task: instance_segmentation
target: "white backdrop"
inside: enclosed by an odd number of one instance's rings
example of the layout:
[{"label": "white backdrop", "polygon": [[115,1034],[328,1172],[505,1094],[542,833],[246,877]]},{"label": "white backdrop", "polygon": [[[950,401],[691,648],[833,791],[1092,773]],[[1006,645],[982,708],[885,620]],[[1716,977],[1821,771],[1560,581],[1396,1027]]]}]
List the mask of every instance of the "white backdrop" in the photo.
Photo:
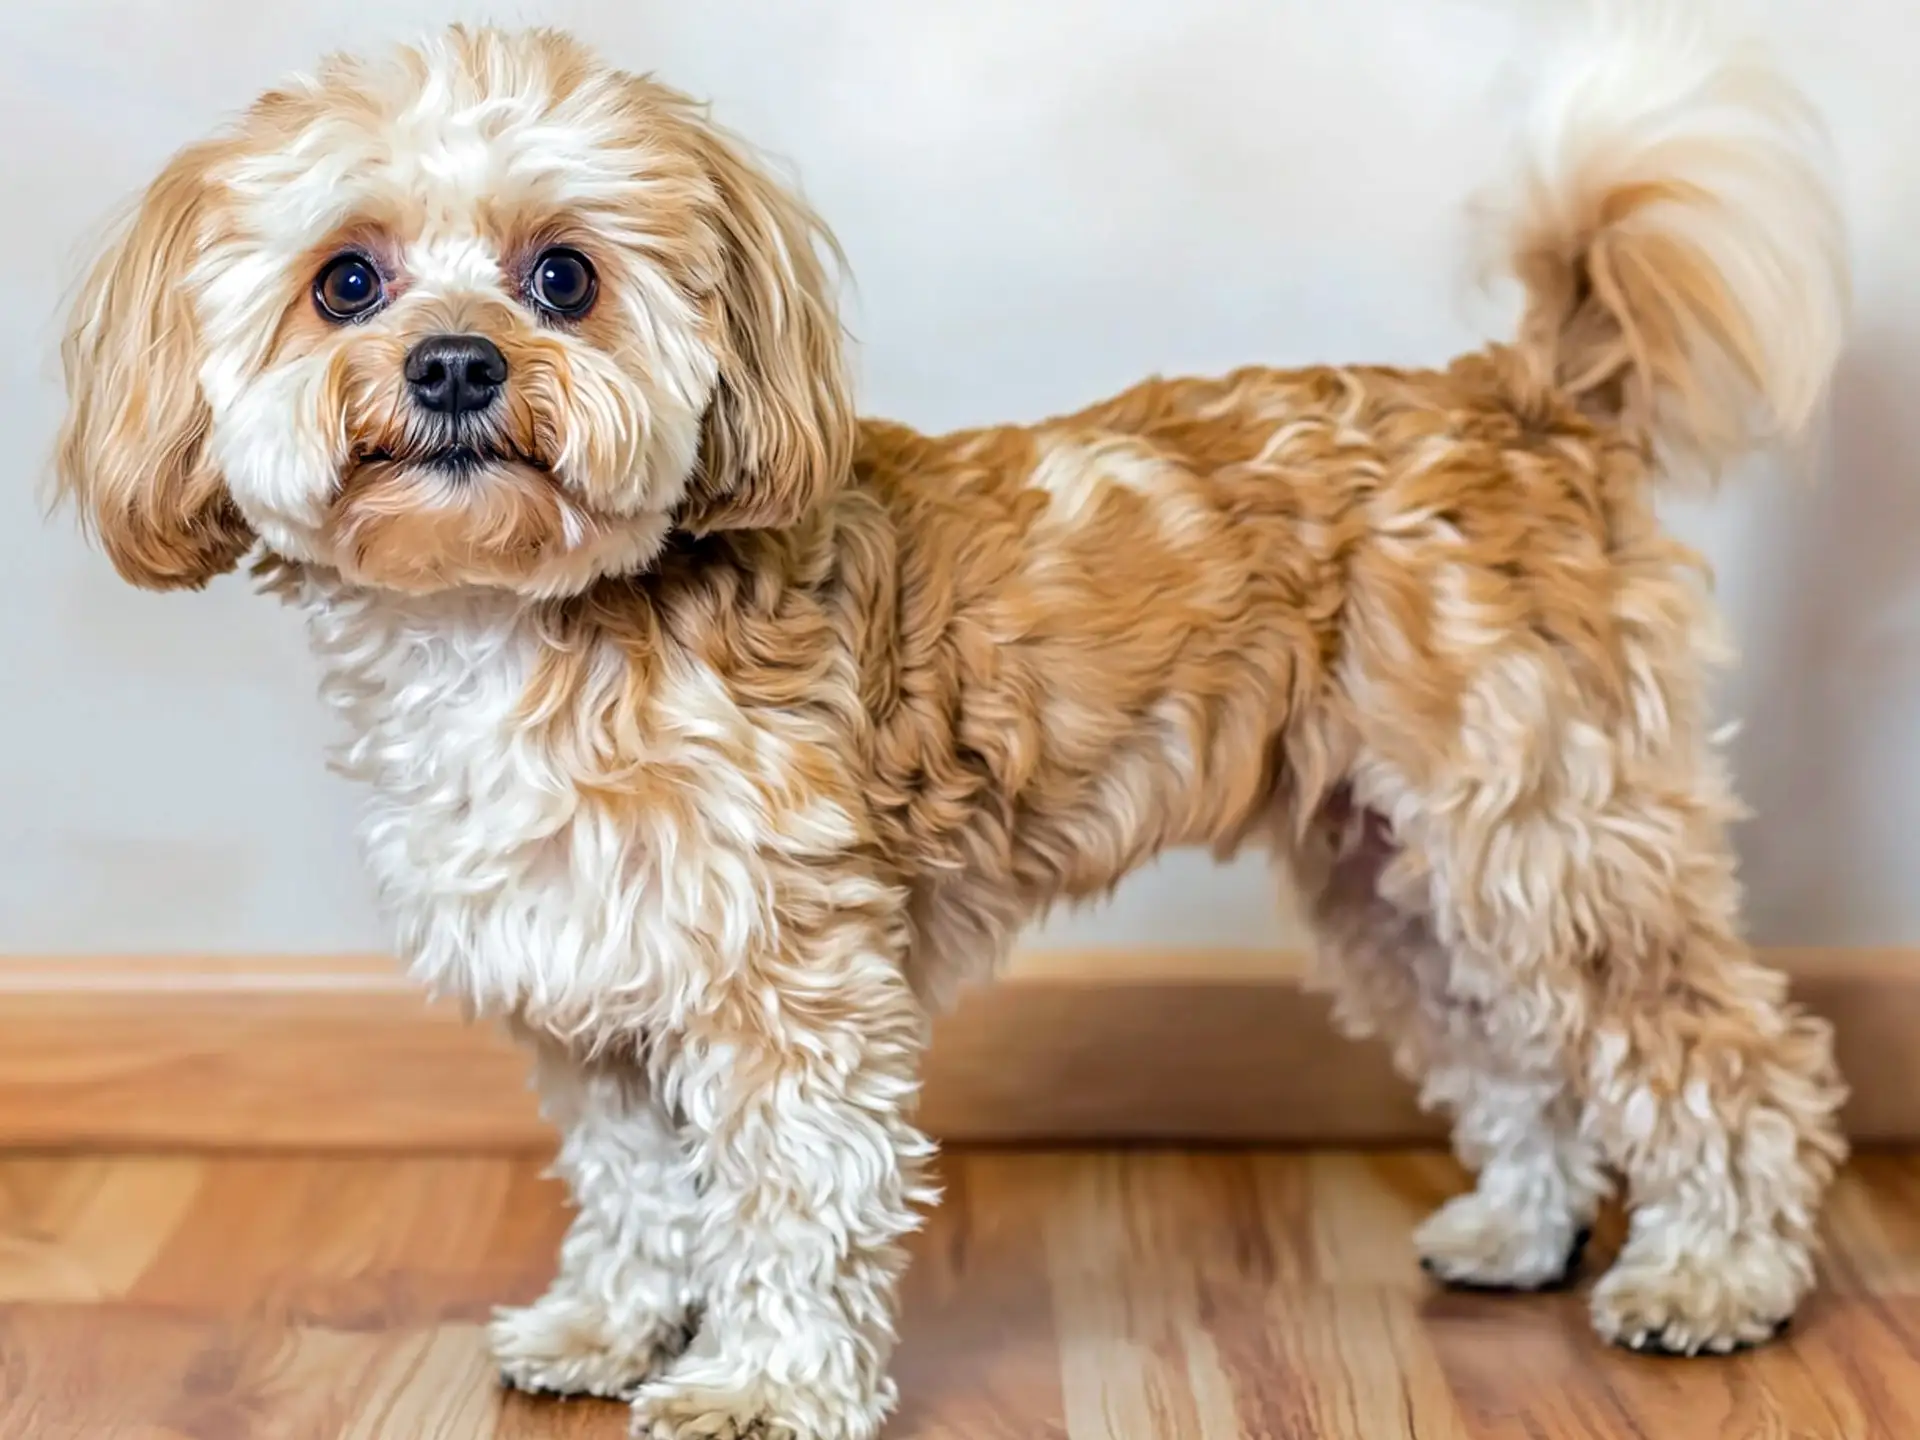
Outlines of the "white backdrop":
[{"label": "white backdrop", "polygon": [[[617,59],[713,99],[721,119],[792,162],[849,251],[859,288],[852,307],[867,408],[931,427],[1037,416],[1100,396],[1149,372],[1336,359],[1435,363],[1499,327],[1502,309],[1472,304],[1462,283],[1460,200],[1497,162],[1506,131],[1487,95],[1537,0],[614,0],[480,7],[447,0],[336,0],[322,7],[239,0],[15,0],[1,57],[0,430],[9,437],[0,531],[0,954],[188,950],[328,952],[383,944],[353,852],[353,795],[321,763],[327,731],[297,625],[234,579],[201,596],[157,597],[126,590],[65,524],[43,525],[35,496],[57,417],[56,316],[102,219],[177,147],[328,46],[375,44],[454,17],[555,22],[592,38]],[[1920,95],[1907,75],[1920,48],[1920,15],[1904,0],[1849,0],[1840,26],[1830,0],[1758,0],[1750,9],[1833,119],[1856,229],[1861,321],[1817,489],[1760,467],[1730,494],[1675,517],[1715,558],[1746,660],[1725,707],[1745,724],[1737,761],[1757,819],[1742,832],[1756,935],[1772,943],[1920,943],[1920,849],[1909,840],[1920,783],[1920,494],[1911,475],[1920,439]],[[1258,864],[1222,871],[1184,854],[1129,884],[1114,904],[1055,923],[1052,943],[1289,944]]]}]

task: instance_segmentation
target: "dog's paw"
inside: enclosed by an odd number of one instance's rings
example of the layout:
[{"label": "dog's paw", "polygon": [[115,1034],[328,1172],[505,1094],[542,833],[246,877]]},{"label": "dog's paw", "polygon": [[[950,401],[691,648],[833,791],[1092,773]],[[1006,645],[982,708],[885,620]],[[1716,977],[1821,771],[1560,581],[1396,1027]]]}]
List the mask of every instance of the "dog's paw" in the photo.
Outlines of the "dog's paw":
[{"label": "dog's paw", "polygon": [[893,1388],[884,1382],[875,1393],[838,1393],[829,1389],[777,1384],[762,1373],[741,1378],[743,1383],[702,1383],[703,1376],[669,1374],[642,1386],[634,1397],[631,1433],[635,1440],[875,1440],[892,1405]]},{"label": "dog's paw", "polygon": [[1493,1291],[1540,1291],[1567,1287],[1576,1277],[1590,1232],[1587,1227],[1567,1217],[1520,1212],[1493,1202],[1477,1191],[1455,1197],[1435,1212],[1417,1229],[1414,1239],[1422,1268],[1441,1283],[1454,1288]]},{"label": "dog's paw", "polygon": [[1636,1255],[1632,1246],[1596,1286],[1591,1307],[1594,1326],[1604,1339],[1640,1353],[1680,1356],[1724,1355],[1763,1344],[1783,1334],[1806,1287],[1809,1268],[1803,1248],[1776,1239],[1716,1254]]},{"label": "dog's paw", "polygon": [[604,1309],[581,1296],[555,1291],[530,1306],[498,1309],[489,1328],[490,1345],[504,1384],[527,1393],[627,1399],[685,1344],[685,1335],[676,1322],[658,1318],[622,1328],[611,1323]]}]

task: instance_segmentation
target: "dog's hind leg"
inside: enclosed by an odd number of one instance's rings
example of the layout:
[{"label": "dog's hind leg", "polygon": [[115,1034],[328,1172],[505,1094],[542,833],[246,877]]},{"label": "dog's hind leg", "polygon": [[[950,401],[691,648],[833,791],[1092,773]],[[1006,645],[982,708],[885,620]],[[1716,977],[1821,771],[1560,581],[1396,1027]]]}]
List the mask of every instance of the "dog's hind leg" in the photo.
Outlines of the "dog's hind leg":
[{"label": "dog's hind leg", "polygon": [[[1469,765],[1435,766],[1424,785],[1389,802],[1406,820],[1405,851],[1383,869],[1382,893],[1426,899],[1452,1005],[1471,1008],[1507,1074],[1566,1077],[1550,1108],[1579,1099],[1580,1129],[1627,1182],[1630,1217],[1626,1248],[1593,1294],[1593,1320],[1603,1336],[1640,1350],[1725,1353],[1776,1334],[1812,1284],[1818,1208],[1844,1149],[1835,1117],[1842,1098],[1828,1026],[1788,1003],[1784,979],[1755,961],[1737,933],[1738,889],[1726,825],[1736,811],[1718,754],[1694,726],[1634,728],[1576,714],[1579,692],[1561,689],[1551,713],[1530,712],[1522,699],[1484,709],[1502,733],[1467,741],[1459,751],[1498,759],[1484,774]],[[1685,674],[1644,671],[1647,716],[1697,714]]]},{"label": "dog's hind leg", "polygon": [[1350,1036],[1377,1035],[1388,1044],[1397,1067],[1420,1087],[1422,1104],[1451,1117],[1454,1152],[1476,1178],[1475,1188],[1447,1202],[1422,1225],[1414,1238],[1423,1267],[1449,1286],[1494,1290],[1533,1290],[1560,1286],[1574,1277],[1592,1220],[1609,1184],[1596,1144],[1580,1127],[1580,1111],[1557,1053],[1511,1054],[1496,1044],[1477,1008],[1449,996],[1447,952],[1437,941],[1423,903],[1408,897],[1398,904],[1380,894],[1380,879],[1396,848],[1379,815],[1353,811],[1343,792],[1322,813],[1291,855],[1291,871],[1314,926],[1323,984],[1334,994],[1336,1020]]},{"label": "dog's hind leg", "polygon": [[1581,1128],[1579,1108],[1558,1068],[1543,1064],[1531,1070],[1502,1063],[1478,1036],[1428,1073],[1422,1090],[1427,1103],[1443,1106],[1454,1114],[1453,1146],[1462,1162],[1476,1173],[1475,1188],[1440,1206],[1416,1231],[1415,1243],[1423,1268],[1443,1283],[1461,1288],[1526,1291],[1561,1288],[1575,1280],[1596,1211],[1611,1186],[1597,1145]]}]

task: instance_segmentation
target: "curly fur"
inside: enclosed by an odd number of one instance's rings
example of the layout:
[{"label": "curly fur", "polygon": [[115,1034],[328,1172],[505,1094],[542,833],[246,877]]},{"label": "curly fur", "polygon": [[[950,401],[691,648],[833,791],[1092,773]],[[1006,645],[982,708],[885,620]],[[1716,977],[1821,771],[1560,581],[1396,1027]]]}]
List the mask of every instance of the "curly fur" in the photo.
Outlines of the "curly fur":
[{"label": "curly fur", "polygon": [[[1267,844],[1308,901],[1344,1023],[1382,1036],[1456,1128],[1479,1182],[1420,1231],[1429,1268],[1456,1282],[1529,1286],[1557,1278],[1616,1174],[1626,1181],[1632,1233],[1592,1304],[1606,1337],[1693,1353],[1764,1340],[1808,1290],[1820,1199],[1842,1153],[1830,1035],[1742,945],[1728,824],[1737,813],[1702,689],[1721,646],[1697,560],[1657,525],[1655,486],[1806,430],[1836,359],[1847,283],[1815,126],[1798,97],[1754,56],[1714,48],[1689,19],[1638,6],[1552,88],[1498,233],[1528,298],[1518,337],[1429,372],[1354,366],[1156,381],[1051,422],[938,436],[851,417],[817,220],[687,102],[550,34],[456,31],[381,62],[333,61],[174,164],[93,278],[70,336],[62,482],[125,575],[151,587],[205,583],[258,541],[265,584],[305,610],[347,738],[339,763],[367,786],[366,854],[414,971],[527,1038],[579,1211],[549,1295],[495,1324],[499,1362],[515,1385],[630,1397],[638,1435],[871,1438],[887,1412],[900,1242],[931,1195],[912,1105],[930,1010],[998,964],[1019,928],[1052,903],[1097,896],[1167,846]],[[489,468],[451,484],[422,451],[397,372],[409,343],[455,324],[492,336],[514,369]],[[607,294],[574,326],[530,317],[515,258],[558,234],[594,256]],[[364,324],[327,326],[306,296],[315,268],[348,243],[379,257],[395,295]]]}]

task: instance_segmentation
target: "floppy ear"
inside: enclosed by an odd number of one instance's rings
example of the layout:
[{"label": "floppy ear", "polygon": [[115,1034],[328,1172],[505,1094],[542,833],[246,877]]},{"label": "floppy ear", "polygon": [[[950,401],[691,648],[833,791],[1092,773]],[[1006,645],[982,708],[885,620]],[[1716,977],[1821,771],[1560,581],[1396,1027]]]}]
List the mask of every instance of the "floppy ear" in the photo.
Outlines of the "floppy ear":
[{"label": "floppy ear", "polygon": [[203,242],[206,216],[205,152],[191,149],[175,159],[147,191],[135,215],[91,271],[78,300],[61,350],[69,400],[57,456],[58,495],[78,503],[83,525],[96,534],[121,576],[150,589],[197,588],[236,565],[254,538],[206,453],[210,414],[199,387],[201,342],[186,289],[187,274]]},{"label": "floppy ear", "polygon": [[694,533],[791,525],[842,481],[852,461],[855,419],[831,277],[819,251],[838,257],[837,244],[818,217],[719,134],[697,125],[695,145],[720,197],[713,223],[721,234],[724,267],[720,292],[719,376],[704,422],[700,460],[678,523]]}]

